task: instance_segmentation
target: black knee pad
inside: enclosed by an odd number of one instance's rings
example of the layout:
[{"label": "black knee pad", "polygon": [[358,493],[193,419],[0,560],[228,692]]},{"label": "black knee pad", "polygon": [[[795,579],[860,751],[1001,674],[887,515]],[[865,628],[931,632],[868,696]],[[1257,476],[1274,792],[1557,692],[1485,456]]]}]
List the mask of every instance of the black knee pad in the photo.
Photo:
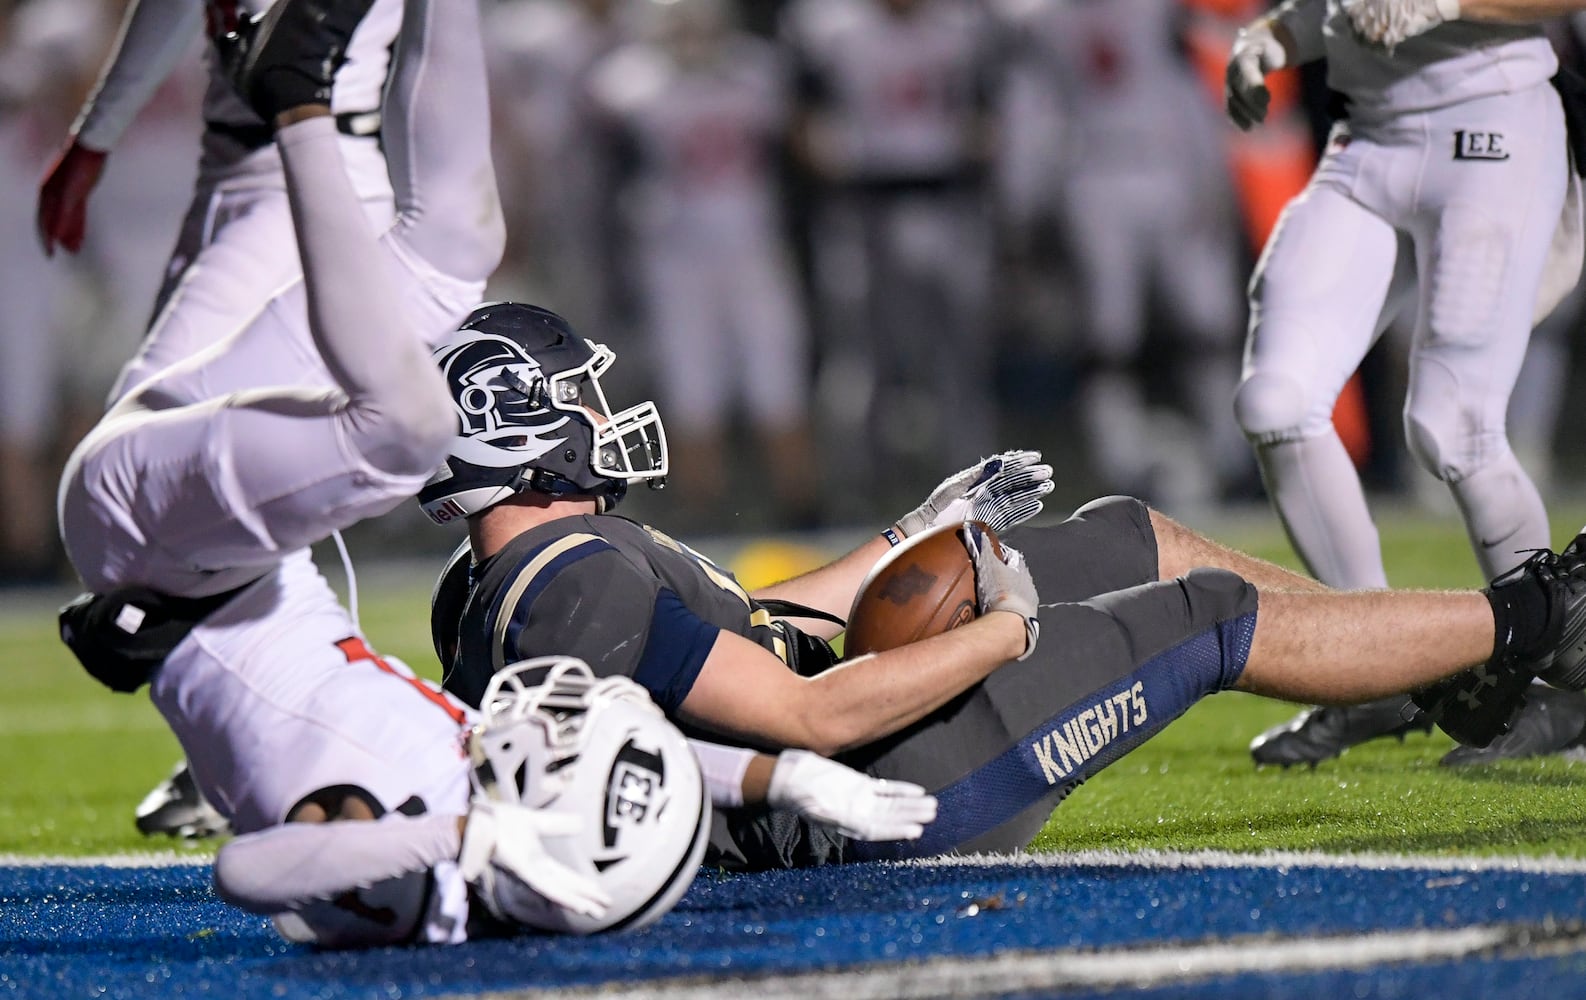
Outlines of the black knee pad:
[{"label": "black knee pad", "polygon": [[1095,499],[1077,508],[1072,516],[1086,521],[1115,526],[1119,531],[1134,531],[1143,528],[1150,532],[1150,520],[1147,505],[1139,499],[1123,495],[1112,495]]},{"label": "black knee pad", "polygon": [[1188,602],[1190,621],[1195,626],[1206,628],[1255,612],[1257,606],[1257,592],[1255,587],[1237,574],[1221,568],[1196,568],[1181,578],[1180,583]]}]

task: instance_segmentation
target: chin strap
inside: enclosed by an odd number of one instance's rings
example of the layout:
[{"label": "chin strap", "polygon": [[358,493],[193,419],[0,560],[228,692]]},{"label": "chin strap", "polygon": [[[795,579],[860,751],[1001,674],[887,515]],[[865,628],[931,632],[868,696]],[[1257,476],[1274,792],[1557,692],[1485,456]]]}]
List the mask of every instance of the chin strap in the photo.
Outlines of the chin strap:
[{"label": "chin strap", "polygon": [[594,489],[579,486],[562,475],[543,469],[524,468],[511,486],[514,492],[531,491],[558,498],[573,496],[591,496],[597,501],[599,513],[608,513],[626,496],[627,484],[618,480],[608,480],[608,486]]}]

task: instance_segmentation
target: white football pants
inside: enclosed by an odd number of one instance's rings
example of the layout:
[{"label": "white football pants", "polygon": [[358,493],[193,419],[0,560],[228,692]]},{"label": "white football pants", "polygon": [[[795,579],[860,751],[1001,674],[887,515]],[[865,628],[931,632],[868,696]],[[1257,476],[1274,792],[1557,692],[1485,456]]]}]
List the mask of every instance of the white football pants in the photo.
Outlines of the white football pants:
[{"label": "white football pants", "polygon": [[1412,289],[1417,306],[1404,417],[1409,446],[1421,464],[1449,486],[1458,504],[1483,573],[1490,579],[1522,561],[1524,550],[1549,546],[1548,522],[1539,494],[1509,447],[1505,408],[1526,351],[1540,276],[1565,197],[1567,163],[1563,114],[1554,89],[1543,86],[1426,112],[1338,127],[1306,191],[1289,203],[1250,281],[1251,318],[1243,377],[1235,402],[1237,418],[1256,449],[1269,490],[1297,552],[1318,579],[1335,587],[1386,587],[1379,544],[1358,476],[1331,424],[1332,409],[1343,386]]}]

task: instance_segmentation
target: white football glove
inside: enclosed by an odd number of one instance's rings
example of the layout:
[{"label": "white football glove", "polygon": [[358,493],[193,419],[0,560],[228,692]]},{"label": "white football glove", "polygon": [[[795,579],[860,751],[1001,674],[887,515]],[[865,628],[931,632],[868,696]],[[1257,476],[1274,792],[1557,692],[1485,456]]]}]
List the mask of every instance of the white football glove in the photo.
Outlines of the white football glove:
[{"label": "white football glove", "polygon": [[836,827],[843,835],[862,841],[914,840],[921,836],[925,825],[936,819],[938,801],[917,784],[874,778],[817,754],[801,750],[785,750],[778,755],[767,793],[767,803],[774,808],[791,810],[815,821]]},{"label": "white football glove", "polygon": [[611,905],[611,898],[587,877],[567,867],[549,853],[542,838],[575,834],[581,827],[581,819],[570,814],[546,811],[476,796],[471,801],[458,863],[460,872],[469,883],[480,886],[482,898],[489,902],[497,897],[490,885],[505,872],[551,903],[587,917],[600,919]]},{"label": "white football glove", "polygon": [[1017,659],[1026,659],[1033,652],[1039,635],[1038,596],[1031,574],[1021,553],[1005,544],[1001,546],[1001,559],[977,526],[966,525],[963,532],[966,545],[974,561],[979,612],[983,615],[993,611],[1009,611],[1024,617],[1027,636],[1027,647]]},{"label": "white football glove", "polygon": [[985,459],[943,481],[920,506],[896,522],[893,529],[898,536],[894,543],[933,526],[967,520],[980,520],[999,533],[1041,513],[1044,497],[1054,489],[1052,466],[1042,463],[1039,451],[1009,451]]},{"label": "white football glove", "polygon": [[1241,130],[1248,131],[1266,118],[1271,94],[1265,83],[1266,74],[1283,68],[1287,63],[1287,52],[1275,36],[1267,19],[1261,17],[1240,29],[1231,50],[1225,73],[1225,105],[1228,116]]},{"label": "white football glove", "polygon": [[1382,46],[1390,51],[1409,38],[1422,34],[1445,22],[1458,19],[1460,15],[1460,0],[1343,0],[1342,6],[1358,36],[1368,42]]}]

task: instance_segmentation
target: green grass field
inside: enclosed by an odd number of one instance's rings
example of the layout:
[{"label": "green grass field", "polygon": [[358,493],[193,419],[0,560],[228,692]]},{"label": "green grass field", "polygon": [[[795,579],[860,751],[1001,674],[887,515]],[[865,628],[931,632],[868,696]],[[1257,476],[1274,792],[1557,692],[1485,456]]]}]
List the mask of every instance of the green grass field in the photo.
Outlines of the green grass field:
[{"label": "green grass field", "polygon": [[[1236,693],[1207,699],[1153,741],[1081,788],[1059,809],[1035,845],[1042,849],[1197,849],[1560,855],[1586,858],[1586,765],[1554,757],[1459,772],[1436,767],[1438,758],[1453,744],[1440,734],[1368,744],[1315,769],[1255,770],[1245,750],[1251,735],[1295,712],[1293,707]],[[113,695],[86,676],[55,637],[51,603],[35,597],[7,595],[0,607],[0,673],[7,695],[0,703],[0,756],[8,772],[0,788],[0,855],[94,855],[175,847],[202,854],[211,849],[143,839],[131,825],[133,807],[181,755],[146,695]],[[1479,583],[1475,565],[1455,520],[1389,515],[1380,524],[1391,577],[1397,587],[1462,587]],[[428,574],[404,581],[381,574],[362,588],[362,623],[378,645],[432,676],[436,669],[427,634]],[[1295,562],[1268,515],[1211,528],[1221,540],[1290,566]],[[1586,519],[1577,512],[1562,512],[1555,522],[1555,543],[1562,544]]]}]

